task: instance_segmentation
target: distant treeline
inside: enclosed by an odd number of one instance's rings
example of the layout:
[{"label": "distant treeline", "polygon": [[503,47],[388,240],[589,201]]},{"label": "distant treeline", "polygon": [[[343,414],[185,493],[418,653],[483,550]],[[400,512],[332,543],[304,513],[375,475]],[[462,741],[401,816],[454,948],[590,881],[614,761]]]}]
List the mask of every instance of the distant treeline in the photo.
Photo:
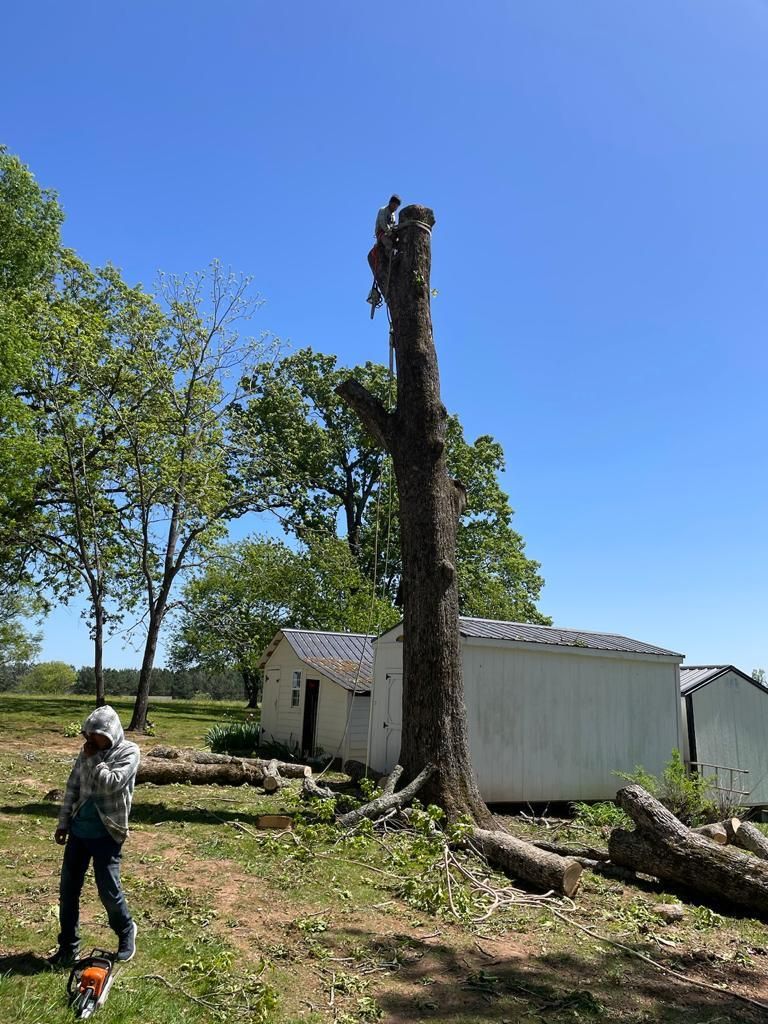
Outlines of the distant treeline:
[{"label": "distant treeline", "polygon": [[[44,694],[95,694],[95,675],[93,667],[82,667],[78,670],[63,662],[44,662],[36,664],[17,663],[10,665],[0,665],[0,692],[14,690],[20,692]],[[166,669],[153,669],[150,694],[181,699],[246,700],[242,675],[236,671],[213,672],[196,669],[174,671]],[[138,688],[139,669],[104,669],[106,696],[135,696]]]},{"label": "distant treeline", "polygon": [[[152,672],[151,694],[155,696],[169,696],[176,699],[209,698],[213,700],[245,700],[243,680],[240,672],[232,671],[214,673],[195,669],[175,671],[155,668]],[[111,696],[135,696],[138,690],[139,669],[104,669],[105,693]],[[95,693],[95,675],[93,667],[82,667],[77,672],[73,693]]]}]

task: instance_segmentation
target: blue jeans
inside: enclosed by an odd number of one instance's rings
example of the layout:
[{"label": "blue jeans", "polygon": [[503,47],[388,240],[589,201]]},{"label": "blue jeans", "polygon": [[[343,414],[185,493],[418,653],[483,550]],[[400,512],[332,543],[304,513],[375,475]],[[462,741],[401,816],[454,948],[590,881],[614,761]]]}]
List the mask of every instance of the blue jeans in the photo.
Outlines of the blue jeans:
[{"label": "blue jeans", "polygon": [[86,839],[78,837],[70,832],[67,838],[62,865],[60,884],[60,924],[59,947],[71,951],[79,947],[79,903],[86,873],[92,858],[96,884],[101,901],[107,912],[110,926],[120,939],[129,934],[133,924],[121,885],[120,876],[121,845],[110,837]]}]

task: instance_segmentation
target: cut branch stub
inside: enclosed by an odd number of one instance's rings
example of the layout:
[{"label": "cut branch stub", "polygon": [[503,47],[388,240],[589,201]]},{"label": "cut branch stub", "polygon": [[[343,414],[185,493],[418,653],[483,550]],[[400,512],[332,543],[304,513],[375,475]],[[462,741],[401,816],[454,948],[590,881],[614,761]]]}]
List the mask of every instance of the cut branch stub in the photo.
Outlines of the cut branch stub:
[{"label": "cut branch stub", "polygon": [[397,793],[383,794],[372,801],[341,816],[338,820],[339,824],[347,828],[355,825],[365,818],[376,820],[393,808],[401,808],[411,801],[425,784],[436,772],[436,767],[432,765],[427,765],[412,782]]}]

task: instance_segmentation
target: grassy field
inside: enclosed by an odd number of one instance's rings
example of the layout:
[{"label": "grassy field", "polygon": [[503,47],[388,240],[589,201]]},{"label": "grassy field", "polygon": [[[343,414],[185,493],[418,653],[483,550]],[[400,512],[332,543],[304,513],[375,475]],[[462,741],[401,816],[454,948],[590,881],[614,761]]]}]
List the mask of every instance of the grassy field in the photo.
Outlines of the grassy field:
[{"label": "grassy field", "polygon": [[[139,786],[122,870],[129,903],[140,928],[137,959],[120,969],[110,1000],[98,1016],[106,1024],[155,1024],[220,1022],[364,1024],[371,1021],[447,1024],[599,1021],[716,1024],[768,1021],[768,1014],[736,998],[736,993],[768,1002],[768,927],[761,922],[689,902],[683,923],[665,927],[651,907],[678,898],[653,886],[623,885],[586,872],[576,901],[515,902],[479,921],[489,908],[489,898],[465,886],[455,872],[449,894],[441,849],[424,814],[417,834],[345,833],[301,813],[294,787],[269,798],[245,787]],[[0,1017],[1,1024],[54,1024],[72,1019],[63,996],[67,972],[51,972],[41,959],[55,944],[60,849],[52,841],[58,806],[45,795],[63,785],[80,744],[64,732],[91,709],[87,699],[0,695]],[[152,705],[155,736],[140,739],[144,748],[159,743],[201,746],[207,727],[223,718],[246,715],[241,705],[177,702]],[[83,895],[83,944],[111,948],[114,942],[91,881]],[[294,831],[280,835],[255,830],[258,814],[280,810],[297,815]],[[600,830],[577,823],[560,826],[558,840],[604,843]],[[606,942],[613,938],[692,980],[679,981]],[[521,834],[537,831],[529,822],[509,818],[510,827]],[[126,722],[132,702],[120,699],[114,702]],[[722,991],[704,991],[692,979],[710,982]],[[483,870],[469,855],[461,862],[471,871]],[[485,873],[494,886],[510,883]]]}]

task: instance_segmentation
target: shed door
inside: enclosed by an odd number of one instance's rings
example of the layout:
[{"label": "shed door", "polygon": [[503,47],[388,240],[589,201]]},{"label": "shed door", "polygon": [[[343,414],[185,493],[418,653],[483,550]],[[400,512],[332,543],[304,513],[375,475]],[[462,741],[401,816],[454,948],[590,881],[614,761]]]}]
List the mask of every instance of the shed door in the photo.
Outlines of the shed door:
[{"label": "shed door", "polygon": [[384,748],[387,770],[391,769],[397,763],[400,753],[402,717],[402,672],[390,672],[385,675],[385,694],[383,727],[385,738]]},{"label": "shed door", "polygon": [[277,736],[278,726],[278,706],[280,690],[280,669],[269,669],[265,672],[262,696],[261,730],[263,739],[272,736]]}]

